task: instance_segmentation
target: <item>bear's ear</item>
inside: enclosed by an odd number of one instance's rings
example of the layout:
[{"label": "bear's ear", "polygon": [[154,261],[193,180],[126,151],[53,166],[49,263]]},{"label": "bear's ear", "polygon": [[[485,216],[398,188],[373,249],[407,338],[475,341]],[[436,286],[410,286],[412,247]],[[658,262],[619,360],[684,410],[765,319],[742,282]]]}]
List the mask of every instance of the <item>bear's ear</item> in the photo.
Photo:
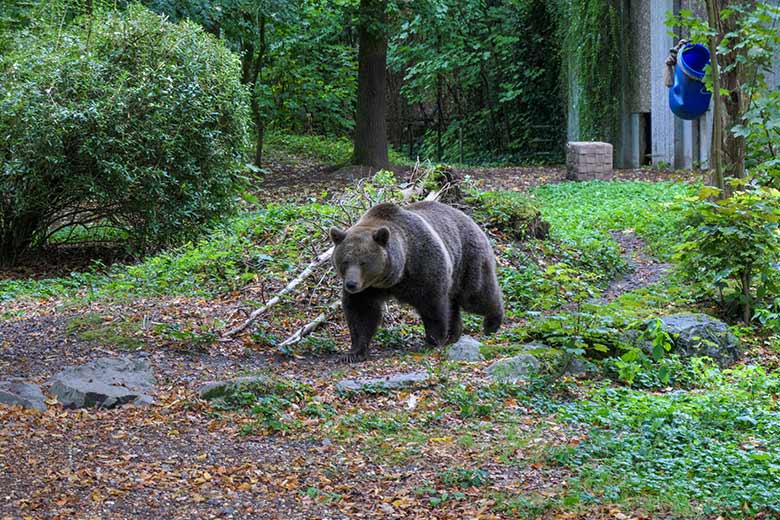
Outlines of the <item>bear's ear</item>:
[{"label": "bear's ear", "polygon": [[375,230],[373,234],[373,238],[376,242],[382,246],[386,246],[389,240],[390,232],[387,227],[381,227]]},{"label": "bear's ear", "polygon": [[346,237],[346,232],[333,226],[330,230],[330,237],[333,243],[336,245],[340,244]]}]

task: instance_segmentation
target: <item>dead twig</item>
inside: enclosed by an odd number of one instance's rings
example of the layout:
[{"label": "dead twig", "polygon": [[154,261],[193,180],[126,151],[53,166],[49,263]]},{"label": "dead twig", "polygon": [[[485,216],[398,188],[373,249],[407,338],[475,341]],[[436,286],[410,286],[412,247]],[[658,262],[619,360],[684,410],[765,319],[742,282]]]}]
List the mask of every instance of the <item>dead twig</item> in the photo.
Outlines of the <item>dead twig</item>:
[{"label": "dead twig", "polygon": [[252,312],[247,320],[223,334],[223,339],[231,337],[245,330],[251,325],[264,313],[271,307],[277,303],[287,294],[292,291],[302,282],[312,274],[316,269],[329,261],[335,248],[331,247],[328,250],[322,253],[314,260],[296,277],[291,281],[272,298],[266,304]]},{"label": "dead twig", "polygon": [[327,320],[329,314],[335,310],[340,305],[341,301],[340,300],[336,300],[327,305],[324,311],[316,317],[312,321],[301,327],[278,345],[278,348],[285,354],[289,354],[289,347],[301,341]]}]

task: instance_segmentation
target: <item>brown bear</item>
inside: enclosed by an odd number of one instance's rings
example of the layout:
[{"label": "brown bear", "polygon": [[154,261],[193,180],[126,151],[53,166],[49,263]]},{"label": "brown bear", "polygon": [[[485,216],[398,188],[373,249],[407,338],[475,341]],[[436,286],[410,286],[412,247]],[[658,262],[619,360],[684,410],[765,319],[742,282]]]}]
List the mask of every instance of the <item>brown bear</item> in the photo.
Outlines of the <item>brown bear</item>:
[{"label": "brown bear", "polygon": [[424,323],[426,342],[434,347],[458,341],[462,333],[461,309],[484,316],[484,331],[489,334],[499,329],[503,319],[503,302],[496,276],[494,253],[486,235],[470,217],[460,211],[442,203],[425,201],[402,207],[388,203],[379,204],[364,214],[358,222],[347,230],[331,228],[330,235],[335,247],[332,259],[336,272],[343,280],[342,302],[351,335],[351,349],[344,359],[350,362],[366,359],[370,341],[381,323],[384,303],[391,296],[415,308]]}]

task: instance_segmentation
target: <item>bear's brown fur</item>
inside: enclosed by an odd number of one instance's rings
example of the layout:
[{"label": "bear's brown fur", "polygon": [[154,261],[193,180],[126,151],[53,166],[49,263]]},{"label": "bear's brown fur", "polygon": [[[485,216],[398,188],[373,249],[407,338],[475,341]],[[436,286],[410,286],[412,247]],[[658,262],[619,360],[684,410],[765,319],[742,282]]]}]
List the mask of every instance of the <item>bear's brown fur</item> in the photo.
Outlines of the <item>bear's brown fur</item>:
[{"label": "bear's brown fur", "polygon": [[384,203],[371,208],[358,222],[346,231],[333,227],[329,233],[334,244],[333,263],[337,273],[344,281],[342,302],[351,335],[352,346],[345,358],[349,361],[365,360],[369,343],[381,323],[383,303],[391,297],[414,307],[422,318],[427,343],[438,346],[457,341],[462,333],[461,309],[484,316],[484,329],[486,333],[496,332],[503,320],[503,303],[496,276],[494,253],[486,235],[469,216],[451,207],[437,202],[418,202],[405,207]]}]

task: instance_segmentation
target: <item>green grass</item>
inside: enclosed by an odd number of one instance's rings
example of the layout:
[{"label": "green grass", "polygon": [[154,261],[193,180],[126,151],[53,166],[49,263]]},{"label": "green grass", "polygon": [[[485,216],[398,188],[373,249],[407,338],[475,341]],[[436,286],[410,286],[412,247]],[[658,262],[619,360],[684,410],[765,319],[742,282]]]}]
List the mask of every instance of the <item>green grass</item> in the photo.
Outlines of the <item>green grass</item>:
[{"label": "green grass", "polygon": [[[149,257],[135,265],[107,268],[97,265],[92,271],[48,280],[0,280],[0,302],[23,297],[40,298],[56,297],[96,299],[142,296],[183,295],[210,297],[240,289],[261,273],[268,278],[287,279],[300,263],[302,255],[323,248],[327,229],[338,215],[336,207],[317,204],[271,204],[261,210],[241,215],[212,230],[199,240]],[[557,307],[569,297],[561,291],[579,284],[596,291],[626,267],[618,248],[607,230],[634,228],[649,239],[661,251],[665,237],[671,236],[677,213],[665,209],[663,205],[690,191],[691,187],[666,183],[614,183],[591,182],[561,184],[535,189],[533,196],[543,215],[551,224],[552,241],[529,241],[530,252],[499,244],[500,254],[511,261],[512,266],[503,265],[499,274],[510,311],[521,313],[528,309]],[[502,199],[527,198],[521,194],[508,194]],[[506,200],[502,207],[513,207],[512,200]],[[530,256],[543,258],[542,266]]]},{"label": "green grass", "polygon": [[614,182],[593,181],[577,183],[573,182],[542,186],[533,190],[532,194],[537,200],[543,216],[551,225],[552,236],[565,241],[571,241],[586,248],[592,240],[602,240],[608,231],[633,229],[646,240],[652,249],[660,253],[667,253],[677,234],[677,225],[682,221],[682,212],[674,203],[678,198],[694,194],[697,189],[694,185],[669,182]]},{"label": "green grass", "polygon": [[780,423],[780,378],[757,367],[739,367],[733,370],[721,372],[712,368],[702,375],[703,391],[677,390],[656,395],[626,388],[600,387],[592,391],[589,399],[568,405],[560,414],[563,418],[588,428],[586,439],[575,447],[557,449],[551,457],[576,473],[570,489],[579,491],[578,500],[583,503],[608,503],[635,502],[666,507],[685,517],[723,514],[733,517],[749,516],[761,512],[780,513],[780,438],[777,434]]},{"label": "green grass", "polygon": [[116,347],[123,350],[138,350],[143,348],[147,345],[139,336],[141,329],[140,324],[125,318],[115,319],[111,318],[107,319],[97,313],[87,313],[70,319],[66,325],[66,332],[76,336],[85,341],[94,342],[102,346]]},{"label": "green grass", "polygon": [[[330,137],[315,135],[295,135],[271,132],[265,135],[264,144],[266,156],[270,159],[285,162],[303,159],[312,160],[327,165],[348,165],[351,159],[353,150],[352,140],[346,137]],[[388,154],[391,164],[400,165],[414,164],[409,158],[389,147]]]},{"label": "green grass", "polygon": [[326,237],[326,230],[338,212],[334,207],[316,204],[298,205],[272,204],[257,212],[247,213],[232,219],[209,233],[202,239],[150,257],[135,265],[119,265],[107,270],[98,268],[91,272],[73,274],[66,277],[44,280],[0,280],[0,301],[23,297],[37,298],[82,296],[88,299],[113,298],[118,299],[137,296],[187,295],[209,297],[238,289],[252,280],[261,272],[267,277],[287,277],[300,263],[302,255],[314,248],[321,249]]}]

